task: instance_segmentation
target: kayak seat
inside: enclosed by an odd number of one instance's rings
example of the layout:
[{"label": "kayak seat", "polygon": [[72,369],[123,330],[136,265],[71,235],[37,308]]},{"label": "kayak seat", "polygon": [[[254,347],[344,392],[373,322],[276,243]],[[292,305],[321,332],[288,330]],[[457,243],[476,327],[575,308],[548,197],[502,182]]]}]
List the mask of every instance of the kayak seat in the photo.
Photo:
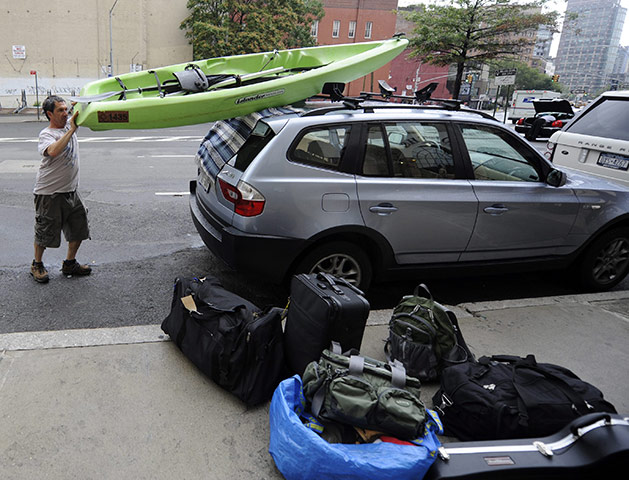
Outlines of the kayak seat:
[{"label": "kayak seat", "polygon": [[[184,70],[173,73],[179,85],[181,91],[188,93],[196,93],[206,91],[209,87],[229,78],[240,78],[236,75],[229,74],[211,75],[207,75],[197,66],[193,64],[189,64]],[[239,82],[237,81],[235,86],[239,86]]]}]

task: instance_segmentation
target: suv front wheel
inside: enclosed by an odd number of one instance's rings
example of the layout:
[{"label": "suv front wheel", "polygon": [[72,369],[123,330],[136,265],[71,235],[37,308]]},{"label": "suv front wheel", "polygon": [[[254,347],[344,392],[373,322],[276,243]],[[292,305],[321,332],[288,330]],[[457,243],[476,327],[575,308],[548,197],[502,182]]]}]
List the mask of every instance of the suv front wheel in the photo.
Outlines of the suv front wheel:
[{"label": "suv front wheel", "polygon": [[592,243],[583,256],[580,269],[580,276],[582,285],[589,290],[600,291],[610,289],[622,281],[629,271],[629,228],[618,228],[605,233]]},{"label": "suv front wheel", "polygon": [[363,291],[367,290],[371,281],[372,273],[372,266],[368,257],[362,249],[353,243],[341,241],[337,241],[321,245],[310,252],[301,260],[296,268],[296,273],[315,273],[322,272],[331,274],[335,276],[343,278]]}]

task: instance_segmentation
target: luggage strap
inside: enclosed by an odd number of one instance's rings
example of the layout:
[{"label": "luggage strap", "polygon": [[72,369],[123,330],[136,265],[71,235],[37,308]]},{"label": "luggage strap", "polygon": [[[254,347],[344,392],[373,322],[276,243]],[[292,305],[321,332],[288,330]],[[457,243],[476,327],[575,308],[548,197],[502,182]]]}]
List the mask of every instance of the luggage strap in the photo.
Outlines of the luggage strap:
[{"label": "luggage strap", "polygon": [[588,403],[585,399],[571,388],[564,380],[545,368],[537,364],[533,355],[529,355],[524,359],[513,364],[513,382],[519,396],[524,403],[527,409],[538,406],[538,400],[527,392],[517,380],[518,370],[529,370],[543,375],[548,381],[565,395],[572,403],[573,410],[580,415],[590,413],[595,408]]},{"label": "luggage strap", "polygon": [[[391,369],[391,385],[396,388],[403,389],[406,387],[406,371],[402,363],[398,360],[394,360],[388,363]],[[316,417],[318,417],[324,402],[328,382],[323,382],[314,395],[312,400],[311,407],[312,414]],[[348,370],[350,375],[355,376],[360,376],[363,374],[365,365],[365,358],[359,355],[349,355],[349,365]],[[338,342],[331,342],[331,349],[334,353],[341,354],[341,348]]]}]

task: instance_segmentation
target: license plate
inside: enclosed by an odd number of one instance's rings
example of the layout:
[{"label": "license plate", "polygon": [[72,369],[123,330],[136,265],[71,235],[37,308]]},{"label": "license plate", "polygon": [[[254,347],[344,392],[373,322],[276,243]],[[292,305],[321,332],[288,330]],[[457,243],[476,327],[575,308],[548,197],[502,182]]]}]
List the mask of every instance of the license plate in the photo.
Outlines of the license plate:
[{"label": "license plate", "polygon": [[214,182],[214,181],[210,176],[206,174],[204,170],[201,170],[198,177],[198,183],[204,188],[207,193],[210,189]]},{"label": "license plate", "polygon": [[604,167],[612,169],[619,170],[627,171],[629,168],[629,157],[613,154],[606,153],[602,153],[597,161],[597,164]]}]

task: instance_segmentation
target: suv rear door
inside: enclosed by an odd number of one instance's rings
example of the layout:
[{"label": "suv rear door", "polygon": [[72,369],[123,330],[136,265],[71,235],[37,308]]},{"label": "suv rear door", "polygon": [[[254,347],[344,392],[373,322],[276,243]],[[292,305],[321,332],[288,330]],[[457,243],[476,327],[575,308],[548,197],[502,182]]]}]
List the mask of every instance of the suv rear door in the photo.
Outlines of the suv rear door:
[{"label": "suv rear door", "polygon": [[461,261],[468,261],[533,257],[559,254],[558,248],[565,246],[566,238],[576,218],[579,207],[578,199],[570,187],[552,187],[545,182],[546,174],[542,158],[518,137],[504,129],[488,125],[460,123],[458,127],[470,161],[472,178],[471,184],[479,202],[478,218],[466,252],[461,257]]},{"label": "suv rear door", "polygon": [[469,181],[463,178],[461,167],[456,165],[454,160],[457,156],[452,153],[448,124],[444,122],[416,121],[373,123],[364,124],[364,145],[362,169],[356,176],[359,202],[365,225],[377,231],[385,237],[391,246],[398,265],[440,262],[456,262],[468,243],[473,229],[477,213],[477,200]]},{"label": "suv rear door", "polygon": [[551,142],[556,143],[552,156],[552,160],[556,165],[570,167],[624,184],[629,186],[629,102],[629,96],[625,93],[607,92],[577,116],[564,130],[553,135]]}]

